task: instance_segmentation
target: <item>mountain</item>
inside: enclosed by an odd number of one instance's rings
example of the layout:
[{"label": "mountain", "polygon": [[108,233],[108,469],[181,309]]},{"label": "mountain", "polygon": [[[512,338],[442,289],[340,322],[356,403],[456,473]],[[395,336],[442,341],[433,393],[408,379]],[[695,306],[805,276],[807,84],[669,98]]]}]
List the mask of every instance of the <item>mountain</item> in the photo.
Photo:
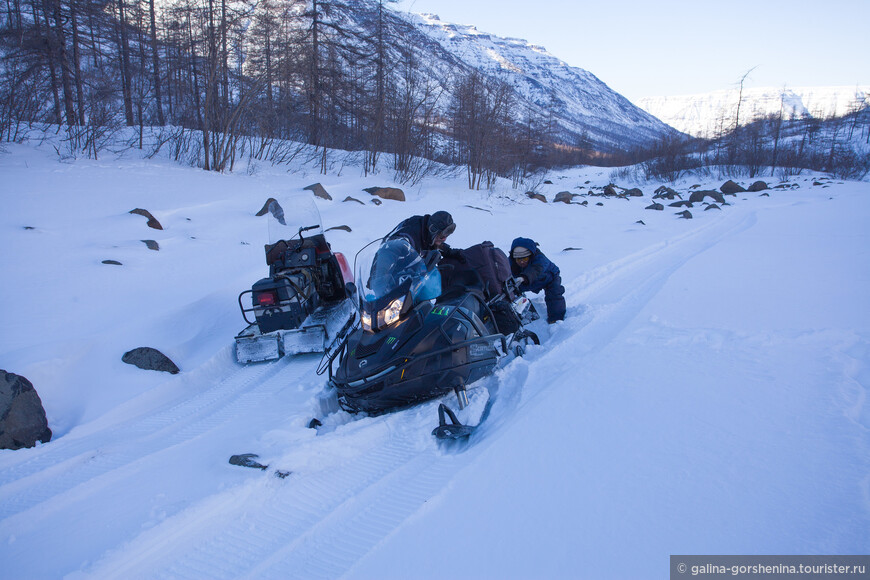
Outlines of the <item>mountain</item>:
[{"label": "mountain", "polygon": [[446,91],[450,94],[457,73],[476,70],[503,80],[514,88],[520,111],[530,110],[546,119],[549,115],[557,129],[557,135],[564,144],[591,147],[603,151],[623,150],[651,143],[666,135],[675,133],[673,129],[610,88],[589,71],[570,66],[543,48],[521,39],[505,38],[479,31],[475,26],[454,24],[442,21],[435,14],[391,13],[412,26],[404,30],[412,47]]},{"label": "mountain", "polygon": [[[832,86],[828,87],[782,88],[758,88],[744,89],[741,102],[740,117],[747,121],[764,116],[782,114],[786,118],[796,118],[808,116],[823,118],[845,115],[856,110],[856,105],[870,103],[870,86]],[[723,126],[726,130],[734,124],[740,92],[737,88],[701,94],[674,96],[656,96],[640,99],[638,105],[644,110],[684,133],[699,137],[711,137],[717,134]]]}]

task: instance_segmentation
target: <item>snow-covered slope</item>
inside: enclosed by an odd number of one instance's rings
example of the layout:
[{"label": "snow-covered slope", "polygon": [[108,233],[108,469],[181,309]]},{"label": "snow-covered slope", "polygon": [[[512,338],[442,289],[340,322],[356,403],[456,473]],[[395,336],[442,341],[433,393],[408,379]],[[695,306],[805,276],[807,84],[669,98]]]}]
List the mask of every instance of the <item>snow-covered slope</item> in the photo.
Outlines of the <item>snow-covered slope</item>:
[{"label": "snow-covered slope", "polygon": [[674,131],[614,91],[588,71],[568,65],[542,47],[533,45],[524,40],[503,38],[480,31],[474,26],[452,24],[442,21],[435,15],[398,13],[405,18],[427,39],[437,44],[437,49],[429,42],[411,43],[421,51],[423,61],[434,70],[449,93],[453,88],[450,80],[458,71],[476,69],[503,79],[515,88],[521,104],[517,109],[524,112],[530,107],[542,118],[552,118],[564,142],[573,145],[586,141],[603,150],[627,149],[654,141]]},{"label": "snow-covered slope", "polygon": [[[499,183],[493,192],[468,192],[460,179],[428,179],[400,202],[370,203],[362,188],[390,182],[343,167],[341,176],[256,166],[249,175],[217,175],[158,160],[118,159],[59,161],[49,143],[40,148],[9,144],[1,155],[0,284],[0,368],[30,378],[45,404],[54,439],[29,450],[0,451],[0,559],[3,578],[580,578],[667,578],[670,554],[867,554],[870,539],[870,406],[870,255],[870,184],[798,178],[793,189],[738,195],[721,209],[692,208],[694,220],[677,219],[677,208],[645,210],[656,184],[640,184],[645,196],[625,199],[580,197],[589,204],[540,203]],[[561,269],[569,311],[565,322],[537,327],[545,342],[475,385],[496,395],[490,417],[466,445],[438,446],[430,433],[437,419],[433,404],[374,418],[332,417],[322,432],[306,428],[325,380],[314,372],[320,357],[308,355],[243,368],[232,360],[233,335],[243,326],[236,295],[264,274],[265,219],[254,215],[269,195],[312,194],[301,189],[320,180],[335,201],[316,200],[325,226],[350,225],[326,234],[334,249],[349,255],[411,214],[449,209],[459,226],[449,241],[459,248],[487,239],[504,248],[518,235],[533,237]],[[585,168],[552,175],[542,193],[584,193],[611,180],[601,169]],[[121,362],[122,353],[137,346],[158,347],[182,367],[179,375],[143,371]],[[230,454],[258,452],[266,472],[229,465]],[[165,226],[158,232],[128,210],[146,208]],[[157,240],[160,251],[149,250],[142,239]],[[674,185],[685,194],[693,182]]]},{"label": "snow-covered slope", "polygon": [[[854,112],[858,104],[867,103],[870,98],[870,86],[832,87],[776,88],[748,88],[743,90],[740,112],[741,124],[763,116],[782,114],[786,119],[810,116],[822,119]],[[701,94],[670,96],[647,97],[637,101],[640,107],[680,131],[697,137],[712,137],[733,127],[740,95],[738,88]]]}]

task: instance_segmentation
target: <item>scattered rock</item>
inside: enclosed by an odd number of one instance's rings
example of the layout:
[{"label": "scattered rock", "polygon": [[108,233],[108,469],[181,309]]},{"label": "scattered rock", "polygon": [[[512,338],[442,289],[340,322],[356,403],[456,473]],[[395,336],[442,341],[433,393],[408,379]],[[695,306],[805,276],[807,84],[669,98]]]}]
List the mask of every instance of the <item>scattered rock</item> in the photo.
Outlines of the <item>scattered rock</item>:
[{"label": "scattered rock", "polygon": [[53,434],[48,426],[44,408],[38,395],[32,384],[24,377],[0,369],[0,449],[17,449],[34,447],[37,442],[48,443]]},{"label": "scattered rock", "polygon": [[332,198],[322,185],[321,183],[315,183],[302,189],[312,191],[316,197],[327,200],[332,200]]},{"label": "scattered rock", "polygon": [[260,457],[258,454],[250,453],[242,454],[230,456],[229,462],[230,464],[240,466],[264,470],[268,469],[268,465],[263,465],[255,460]]},{"label": "scattered rock", "polygon": [[380,201],[382,200],[377,198],[372,198],[371,201],[371,203],[377,206],[379,206],[384,202]]},{"label": "scattered rock", "polygon": [[759,197],[769,197],[769,193],[768,193],[764,192],[766,193],[762,193]]},{"label": "scattered rock", "polygon": [[526,196],[532,199],[536,199],[544,203],[547,203],[547,200],[545,196],[541,194],[533,192],[534,191],[528,191],[527,193],[526,191]]},{"label": "scattered rock", "polygon": [[607,184],[609,185],[605,186],[603,191],[604,195],[609,196],[616,196],[621,194],[617,190],[617,186],[613,184]]},{"label": "scattered rock", "polygon": [[668,204],[670,208],[671,207],[682,207],[684,206],[689,208],[693,207],[693,203],[690,201],[681,200],[683,201],[679,201]]},{"label": "scattered rock", "polygon": [[664,210],[664,206],[662,204],[658,203],[653,203],[645,208],[645,209],[650,210],[662,211]]},{"label": "scattered rock", "polygon": [[123,362],[134,365],[145,370],[154,370],[168,372],[172,374],[178,374],[180,370],[175,363],[158,350],[150,347],[139,347],[124,354],[122,358]]},{"label": "scattered rock", "polygon": [[601,202],[599,202],[595,204],[597,205],[595,206],[603,206],[605,205]]},{"label": "scattered rock", "polygon": [[385,199],[405,202],[406,199],[404,193],[401,189],[388,187],[374,187],[363,189],[369,194]]},{"label": "scattered rock", "polygon": [[705,207],[704,211],[706,211],[712,209],[716,209],[721,210],[721,207],[716,204],[709,204]]},{"label": "scattered rock", "polygon": [[675,214],[679,216],[683,219],[691,219],[693,218],[692,214],[689,210],[685,210],[685,211]]},{"label": "scattered rock", "polygon": [[695,184],[689,187],[691,188],[688,189],[696,189],[702,186],[699,184]]},{"label": "scattered rock", "polygon": [[32,231],[36,229],[35,227],[31,226],[23,226],[24,231],[25,230]]},{"label": "scattered rock", "polygon": [[115,260],[107,260],[102,260],[102,264],[113,265],[121,266],[124,265],[120,262]]},{"label": "scattered rock", "polygon": [[633,188],[626,191],[625,194],[626,195],[630,197],[642,197],[643,193],[641,189],[637,188]]},{"label": "scattered rock", "polygon": [[646,225],[644,221],[643,220],[639,220],[634,223],[638,224],[646,226],[644,225]]},{"label": "scattered rock", "polygon": [[486,212],[490,214],[492,214],[493,213],[489,210],[482,208],[474,206],[468,205],[464,206],[466,207],[477,210]]},{"label": "scattered rock", "polygon": [[570,204],[573,200],[575,195],[567,191],[563,191],[556,194],[554,198],[554,203],[559,202]]},{"label": "scattered rock", "polygon": [[570,251],[578,251],[582,250],[582,248],[574,247],[567,247],[562,250],[563,252]]},{"label": "scattered rock", "polygon": [[334,226],[326,229],[325,232],[331,231],[334,230],[339,230],[348,232],[352,232],[352,230],[349,226],[345,225],[342,225],[338,226]]},{"label": "scattered rock", "polygon": [[348,196],[342,201],[345,202],[354,202],[364,205],[364,202],[361,201],[355,198]]},{"label": "scattered rock", "polygon": [[584,200],[584,201],[577,205],[588,206],[588,200]]},{"label": "scattered rock", "polygon": [[542,183],[549,185],[551,185],[554,183],[550,180],[546,180]]},{"label": "scattered rock", "polygon": [[655,190],[654,194],[653,199],[665,199],[672,200],[677,197],[681,198],[680,194],[674,190],[665,186],[661,186]]},{"label": "scattered rock", "polygon": [[276,202],[275,198],[270,197],[264,204],[262,208],[256,214],[257,217],[262,216],[269,212],[269,205],[272,203]]},{"label": "scattered rock", "polygon": [[707,197],[713,198],[716,202],[720,203],[724,203],[724,197],[722,193],[716,191],[710,190],[700,190],[698,191],[694,191],[690,196],[689,201],[693,203],[701,202]]},{"label": "scattered rock", "polygon": [[727,180],[720,188],[720,192],[727,194],[734,194],[743,192],[747,191],[743,187],[731,180]]},{"label": "scattered rock", "polygon": [[154,251],[159,251],[159,244],[154,240],[141,240],[142,242],[146,244],[147,248]]},{"label": "scattered rock", "polygon": [[769,189],[768,184],[763,181],[757,181],[750,185],[747,191],[752,192],[756,192],[763,191]]},{"label": "scattered rock", "polygon": [[139,208],[130,211],[129,213],[143,216],[148,219],[147,226],[159,230],[163,230],[162,226],[156,218],[147,210]]}]

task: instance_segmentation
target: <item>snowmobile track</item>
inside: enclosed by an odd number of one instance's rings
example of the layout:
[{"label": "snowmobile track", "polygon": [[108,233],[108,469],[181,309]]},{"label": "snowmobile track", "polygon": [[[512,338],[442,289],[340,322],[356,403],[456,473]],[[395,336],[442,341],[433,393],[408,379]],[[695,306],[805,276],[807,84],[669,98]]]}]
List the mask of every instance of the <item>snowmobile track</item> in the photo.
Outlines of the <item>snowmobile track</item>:
[{"label": "snowmobile track", "polygon": [[[581,321],[554,326],[548,348],[530,348],[525,356],[481,381],[496,393],[489,417],[462,453],[444,452],[429,434],[437,422],[436,401],[403,412],[350,422],[321,437],[306,438],[280,458],[271,458],[268,472],[225,466],[238,474],[237,483],[219,489],[193,505],[185,504],[133,537],[119,538],[115,551],[81,555],[79,561],[90,558],[83,575],[98,578],[336,578],[349,571],[376,546],[391,535],[446,487],[526,405],[540,404],[548,389],[544,366],[578,364],[611,341],[653,299],[674,272],[727,236],[752,226],[755,216],[727,216],[603,266],[570,283],[569,307],[585,306]],[[217,383],[202,382],[196,396],[101,430],[95,424],[61,438],[0,473],[0,531],[9,530],[43,508],[66,509],[80,498],[121,486],[172,449],[190,443],[184,453],[196,453],[196,438],[228,428],[229,419],[268,408],[271,396],[295,379],[313,376],[316,361],[285,358],[273,363],[240,368]],[[562,342],[571,335],[580,335],[584,351],[567,353]],[[309,409],[288,409],[282,425],[302,418]],[[274,478],[274,469],[292,471],[286,479]],[[197,388],[196,375],[185,388]],[[312,456],[323,461],[311,466]],[[225,458],[238,450],[227,449]]]},{"label": "snowmobile track", "polygon": [[[290,377],[281,372],[288,366],[287,360],[274,363],[240,368],[222,381],[181,402],[133,420],[90,435],[77,436],[74,432],[40,448],[42,452],[29,457],[21,463],[4,469],[0,477],[0,521],[60,495],[82,483],[90,481],[164,449],[167,440],[177,445],[208,432],[235,415],[257,409],[260,403],[276,388],[280,388]],[[110,445],[94,445],[94,439],[113,441]]]}]

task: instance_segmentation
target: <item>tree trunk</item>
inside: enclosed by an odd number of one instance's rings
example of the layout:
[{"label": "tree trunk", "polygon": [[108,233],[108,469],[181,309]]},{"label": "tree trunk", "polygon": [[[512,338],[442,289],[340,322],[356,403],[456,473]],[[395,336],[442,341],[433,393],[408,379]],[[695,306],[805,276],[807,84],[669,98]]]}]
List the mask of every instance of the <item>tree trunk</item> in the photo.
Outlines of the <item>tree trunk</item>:
[{"label": "tree trunk", "polygon": [[155,0],[149,0],[150,24],[151,32],[152,65],[153,71],[153,80],[154,84],[157,115],[157,121],[160,126],[165,125],[165,121],[163,111],[160,77],[156,23],[155,6]]}]

